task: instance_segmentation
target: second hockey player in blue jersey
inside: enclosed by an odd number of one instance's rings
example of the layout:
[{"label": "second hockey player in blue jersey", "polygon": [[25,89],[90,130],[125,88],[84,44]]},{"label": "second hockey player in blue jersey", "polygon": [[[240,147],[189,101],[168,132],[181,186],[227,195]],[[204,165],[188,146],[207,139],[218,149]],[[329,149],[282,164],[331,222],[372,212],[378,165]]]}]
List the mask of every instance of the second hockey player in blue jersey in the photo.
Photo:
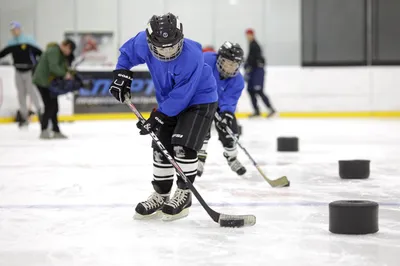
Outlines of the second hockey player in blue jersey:
[{"label": "second hockey player in blue jersey", "polygon": [[[239,175],[243,175],[246,171],[245,167],[241,164],[237,158],[237,153],[238,155],[236,144],[224,128],[228,127],[237,135],[238,131],[238,127],[235,115],[236,106],[244,88],[244,79],[239,70],[239,68],[243,61],[243,51],[239,44],[230,42],[226,42],[219,48],[218,53],[212,52],[208,52],[204,53],[204,61],[213,68],[213,74],[217,82],[218,92],[219,97],[218,102],[218,111],[221,117],[221,121],[215,120],[216,127],[219,137],[224,149],[224,155],[230,168]],[[199,152],[199,159],[198,174],[200,177],[203,173],[207,154],[207,146],[211,135],[209,131],[204,141],[203,146]]]},{"label": "second hockey player in blue jersey", "polygon": [[[217,106],[218,95],[215,79],[212,75],[212,68],[205,63],[200,44],[184,37],[182,24],[175,15],[169,13],[161,16],[153,16],[149,21],[146,30],[139,33],[122,45],[112,84],[109,89],[111,94],[119,101],[124,102],[126,96],[130,97],[130,88],[132,80],[131,68],[137,65],[146,63],[152,77],[156,91],[156,97],[158,104],[158,108],[154,110],[144,124],[140,122],[137,123],[141,135],[145,135],[152,131],[157,134],[161,142],[179,165],[189,180],[193,183],[196,176],[198,165],[198,153],[211,126]],[[191,194],[184,180],[177,174],[177,188],[171,199],[170,194],[174,178],[175,170],[156,145],[153,142],[153,179],[152,183],[154,191],[147,200],[137,204],[135,218],[140,219],[162,216],[163,220],[173,220],[187,216],[191,201]]]}]

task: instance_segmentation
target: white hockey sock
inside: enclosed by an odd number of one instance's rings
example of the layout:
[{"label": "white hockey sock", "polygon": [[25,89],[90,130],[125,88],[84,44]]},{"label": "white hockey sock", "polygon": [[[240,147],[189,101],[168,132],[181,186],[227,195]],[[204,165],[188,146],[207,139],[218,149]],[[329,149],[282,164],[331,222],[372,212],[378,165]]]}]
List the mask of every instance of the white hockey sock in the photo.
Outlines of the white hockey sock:
[{"label": "white hockey sock", "polygon": [[197,158],[192,159],[188,159],[175,157],[174,158],[186,176],[190,179],[191,176],[195,176],[197,174],[198,160]]},{"label": "white hockey sock", "polygon": [[156,181],[160,181],[173,180],[174,178],[175,170],[172,165],[173,164],[167,164],[163,163],[153,162],[153,180]]},{"label": "white hockey sock", "polygon": [[152,182],[154,190],[160,194],[168,194],[170,191],[173,184],[174,177],[175,171],[174,167],[169,162],[163,155],[161,152],[156,149],[153,152],[153,180]]},{"label": "white hockey sock", "polygon": [[226,157],[233,158],[237,157],[238,152],[236,144],[234,144],[233,147],[224,147],[224,154]]},{"label": "white hockey sock", "polygon": [[[198,159],[197,152],[193,150],[180,146],[175,146],[174,149],[174,158],[188,179],[193,183],[195,178],[197,174],[198,163]],[[179,179],[178,182],[179,184]]]}]

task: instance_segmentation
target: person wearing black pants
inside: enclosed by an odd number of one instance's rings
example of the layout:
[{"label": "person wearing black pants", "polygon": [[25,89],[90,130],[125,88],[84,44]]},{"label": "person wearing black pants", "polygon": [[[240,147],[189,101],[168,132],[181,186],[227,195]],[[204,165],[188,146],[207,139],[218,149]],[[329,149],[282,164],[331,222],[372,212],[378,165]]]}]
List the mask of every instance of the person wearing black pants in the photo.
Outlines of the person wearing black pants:
[{"label": "person wearing black pants", "polygon": [[257,95],[259,95],[266,106],[269,110],[269,113],[267,117],[271,117],[276,111],[275,110],[264,91],[264,80],[265,72],[264,68],[265,64],[265,61],[262,55],[260,47],[255,39],[254,32],[251,28],[246,31],[246,35],[249,42],[249,53],[245,64],[246,78],[248,85],[248,90],[254,110],[254,114],[249,117],[255,117],[260,116],[260,112],[259,107],[257,101]]},{"label": "person wearing black pants", "polygon": [[[68,68],[70,64],[69,59],[76,47],[75,43],[71,39],[66,39],[59,45],[56,43],[49,43],[46,50],[42,55],[36,67],[33,77],[33,81],[39,90],[44,104],[45,110],[40,120],[41,124],[41,130],[40,139],[50,139],[54,138],[59,139],[64,139],[68,137],[61,133],[58,124],[58,102],[57,95],[52,95],[52,84],[57,80],[71,80],[73,78]],[[52,133],[47,129],[48,127],[49,119],[52,123]]]},{"label": "person wearing black pants", "polygon": [[66,138],[65,137],[60,131],[58,124],[58,113],[59,109],[58,104],[58,97],[54,96],[51,95],[49,88],[42,87],[38,86],[38,88],[45,106],[45,110],[41,118],[41,128],[42,132],[46,130],[47,130],[48,126],[49,120],[51,120],[52,126],[52,130],[54,133],[56,137],[61,138]]}]

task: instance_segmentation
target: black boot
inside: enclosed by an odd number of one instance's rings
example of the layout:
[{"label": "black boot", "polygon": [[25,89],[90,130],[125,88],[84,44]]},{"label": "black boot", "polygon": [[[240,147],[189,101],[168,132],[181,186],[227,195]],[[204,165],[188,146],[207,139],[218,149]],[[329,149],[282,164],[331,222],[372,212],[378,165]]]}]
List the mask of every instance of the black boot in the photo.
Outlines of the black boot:
[{"label": "black boot", "polygon": [[143,219],[147,219],[152,218],[161,217],[161,210],[166,202],[169,200],[169,194],[160,194],[156,192],[152,193],[147,200],[142,202],[138,203],[135,209],[135,212],[134,219],[140,220]]},{"label": "black boot", "polygon": [[189,213],[189,207],[191,207],[192,203],[191,191],[188,189],[182,189],[178,187],[170,201],[163,206],[162,210],[163,214],[164,214],[162,219],[165,221],[171,221],[186,217]]}]

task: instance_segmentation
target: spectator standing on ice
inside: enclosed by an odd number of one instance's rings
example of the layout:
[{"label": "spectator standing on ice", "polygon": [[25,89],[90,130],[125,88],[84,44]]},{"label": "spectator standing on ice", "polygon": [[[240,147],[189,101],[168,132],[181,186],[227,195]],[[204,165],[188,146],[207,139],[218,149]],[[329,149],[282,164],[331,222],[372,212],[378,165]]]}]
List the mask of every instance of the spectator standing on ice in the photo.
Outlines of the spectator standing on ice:
[{"label": "spectator standing on ice", "polygon": [[260,112],[257,101],[257,95],[259,95],[266,106],[269,110],[268,118],[276,112],[269,100],[267,96],[264,92],[265,60],[262,55],[262,51],[260,47],[255,38],[254,30],[248,29],[246,32],[246,36],[249,43],[249,51],[245,65],[245,77],[248,84],[247,88],[250,95],[252,104],[254,109],[254,113],[250,117],[255,117],[260,116]]},{"label": "spectator standing on ice", "polygon": [[38,116],[40,117],[41,113],[41,102],[36,88],[32,83],[32,72],[37,62],[37,57],[41,55],[42,51],[38,47],[33,38],[22,33],[21,24],[17,22],[12,22],[10,25],[10,30],[13,37],[4,49],[0,51],[0,58],[4,57],[9,54],[12,54],[15,71],[15,82],[17,90],[19,109],[21,115],[21,119],[19,122],[19,127],[23,127],[28,125],[28,116],[29,116],[27,104],[27,96],[29,95],[32,102],[35,107]]}]

